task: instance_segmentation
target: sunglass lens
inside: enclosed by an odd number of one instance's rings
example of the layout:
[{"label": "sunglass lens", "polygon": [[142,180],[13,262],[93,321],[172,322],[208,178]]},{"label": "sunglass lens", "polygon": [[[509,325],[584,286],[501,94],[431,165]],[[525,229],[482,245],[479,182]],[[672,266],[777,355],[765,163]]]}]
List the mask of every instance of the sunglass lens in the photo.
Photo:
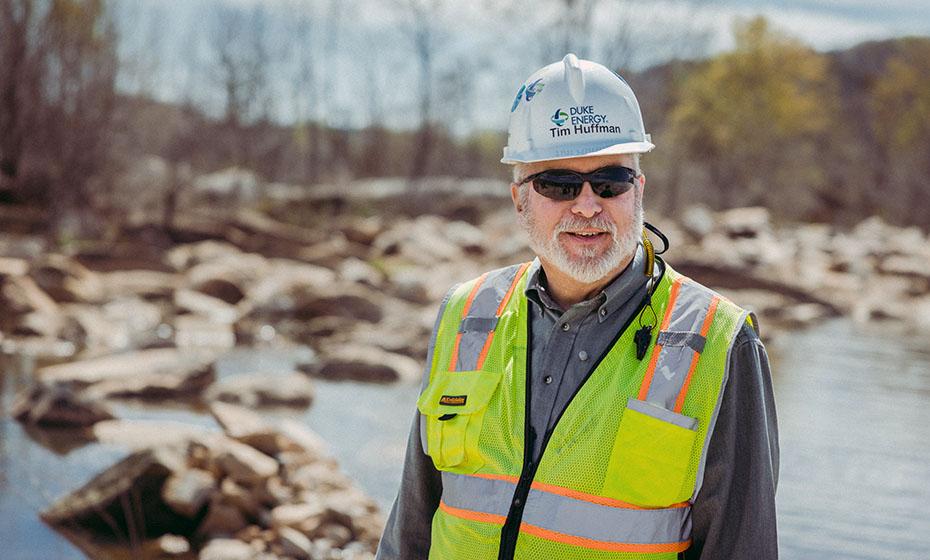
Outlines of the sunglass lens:
[{"label": "sunglass lens", "polygon": [[612,198],[623,194],[630,190],[634,185],[630,182],[624,182],[608,181],[610,182],[596,183],[592,183],[592,189],[597,195],[603,198]]},{"label": "sunglass lens", "polygon": [[533,185],[536,192],[545,197],[553,200],[562,201],[567,201],[575,199],[580,192],[583,183],[577,178],[570,176],[541,176],[533,180]]},{"label": "sunglass lens", "polygon": [[636,175],[634,170],[625,167],[617,166],[615,167],[610,167],[599,170],[589,177],[591,181],[594,192],[604,198],[609,198],[621,195],[627,192],[634,186],[633,182]]}]

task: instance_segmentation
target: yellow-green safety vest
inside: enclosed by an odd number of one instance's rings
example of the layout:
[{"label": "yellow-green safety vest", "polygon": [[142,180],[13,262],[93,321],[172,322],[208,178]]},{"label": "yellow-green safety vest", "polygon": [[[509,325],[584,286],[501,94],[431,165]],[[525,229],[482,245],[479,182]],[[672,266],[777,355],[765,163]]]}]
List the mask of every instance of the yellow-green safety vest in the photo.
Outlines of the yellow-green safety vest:
[{"label": "yellow-green safety vest", "polygon": [[429,379],[418,400],[422,444],[442,476],[442,498],[432,520],[430,560],[674,559],[691,545],[691,505],[701,486],[705,457],[727,376],[728,354],[735,336],[750,315],[727,299],[666,267],[651,300],[661,325],[653,331],[649,359],[637,359],[633,336],[639,324],[621,329],[607,352],[598,360],[551,430],[541,435],[543,452],[537,464],[525,455],[532,432],[526,423],[528,328],[527,301],[524,291],[530,262],[492,271],[459,286],[452,294],[437,325]]}]

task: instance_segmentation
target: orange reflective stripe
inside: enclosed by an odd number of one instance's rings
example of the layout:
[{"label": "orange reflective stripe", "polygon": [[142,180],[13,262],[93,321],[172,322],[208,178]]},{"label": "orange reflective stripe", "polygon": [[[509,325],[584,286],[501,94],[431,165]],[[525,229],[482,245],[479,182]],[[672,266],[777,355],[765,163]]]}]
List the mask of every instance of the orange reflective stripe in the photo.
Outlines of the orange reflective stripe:
[{"label": "orange reflective stripe", "polygon": [[[679,552],[689,549],[691,540],[677,542],[648,544],[601,541],[569,535],[539,527],[524,522],[519,526],[522,532],[544,539],[589,549],[614,552],[649,553],[658,553]],[[498,515],[457,508],[447,505],[444,501],[440,501],[439,509],[448,514],[462,519],[502,526],[506,521],[506,517]]]},{"label": "orange reflective stripe", "polygon": [[496,316],[500,316],[508,303],[516,287],[526,270],[531,265],[530,261],[522,264],[518,270],[512,283],[501,302],[496,312]]},{"label": "orange reflective stripe", "polygon": [[[645,401],[649,392],[659,355],[663,345],[656,344],[648,367],[646,371],[637,399]],[[671,317],[684,277],[680,277],[672,284],[668,302],[666,308],[662,323],[659,330],[660,332],[666,330],[670,322]]]},{"label": "orange reflective stripe", "polygon": [[526,523],[521,523],[521,531],[544,539],[590,549],[613,552],[648,553],[662,553],[681,552],[688,549],[691,544],[691,540],[678,542],[650,544],[628,543],[601,541],[568,535],[530,525]]},{"label": "orange reflective stripe", "polygon": [[[483,273],[476,281],[465,302],[462,313],[462,320],[464,320],[481,285],[485,279],[488,273]],[[455,372],[457,364],[459,349],[462,333],[458,332],[456,336],[455,342],[452,350],[450,362],[448,369]]]},{"label": "orange reflective stripe", "polygon": [[[696,351],[689,366],[689,370],[676,400],[674,412],[679,413],[682,411],[684,403],[694,371],[695,372],[700,356]],[[720,298],[715,296],[711,301],[709,308],[700,332],[701,336],[706,337],[714,317]]]},{"label": "orange reflective stripe", "polygon": [[[676,503],[668,506],[653,508],[639,506],[611,498],[587,493],[555,485],[533,481],[530,487],[540,491],[567,497],[586,502],[595,504],[624,509],[643,510],[658,509],[671,509],[689,507],[691,504],[687,502]],[[491,474],[478,473],[470,475],[462,475],[493,480],[501,480],[517,484],[519,480],[518,477],[506,475],[497,475]]]},{"label": "orange reflective stripe", "polygon": [[[500,303],[495,315],[499,318],[509,301],[519,281],[522,277],[525,271],[531,263],[528,262],[523,264],[517,272],[515,277],[511,285]],[[491,330],[488,334],[477,361],[476,369],[481,370],[485,359],[493,341],[495,331]]]},{"label": "orange reflective stripe", "polygon": [[447,505],[444,501],[440,501],[439,508],[443,511],[451,515],[464,519],[486,523],[503,525],[506,521],[506,517],[492,514],[457,508]]}]

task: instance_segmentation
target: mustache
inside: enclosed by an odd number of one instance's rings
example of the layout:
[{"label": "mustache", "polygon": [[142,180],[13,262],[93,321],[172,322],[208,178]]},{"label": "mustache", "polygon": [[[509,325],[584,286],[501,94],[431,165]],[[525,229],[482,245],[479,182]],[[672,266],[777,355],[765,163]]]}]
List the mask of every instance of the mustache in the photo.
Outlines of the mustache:
[{"label": "mustache", "polygon": [[563,219],[558,223],[554,229],[554,236],[560,233],[588,228],[598,229],[609,232],[612,237],[616,237],[617,229],[616,225],[609,220],[603,217],[597,217],[590,219],[586,219],[575,216],[571,216]]}]

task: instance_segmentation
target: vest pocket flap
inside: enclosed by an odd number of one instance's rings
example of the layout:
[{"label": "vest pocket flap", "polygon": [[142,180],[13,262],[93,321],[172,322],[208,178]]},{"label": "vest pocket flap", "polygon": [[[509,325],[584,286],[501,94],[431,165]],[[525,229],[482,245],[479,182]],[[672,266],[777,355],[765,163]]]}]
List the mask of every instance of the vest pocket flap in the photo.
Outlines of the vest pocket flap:
[{"label": "vest pocket flap", "polygon": [[473,371],[443,371],[436,374],[418,400],[417,405],[421,413],[428,416],[441,416],[449,414],[471,414],[486,407],[500,382],[502,376],[501,372]]},{"label": "vest pocket flap", "polygon": [[632,398],[629,398],[627,405],[627,410],[633,410],[659,420],[690,430],[695,430],[697,426],[697,418],[690,417],[675,413],[652,403]]}]

